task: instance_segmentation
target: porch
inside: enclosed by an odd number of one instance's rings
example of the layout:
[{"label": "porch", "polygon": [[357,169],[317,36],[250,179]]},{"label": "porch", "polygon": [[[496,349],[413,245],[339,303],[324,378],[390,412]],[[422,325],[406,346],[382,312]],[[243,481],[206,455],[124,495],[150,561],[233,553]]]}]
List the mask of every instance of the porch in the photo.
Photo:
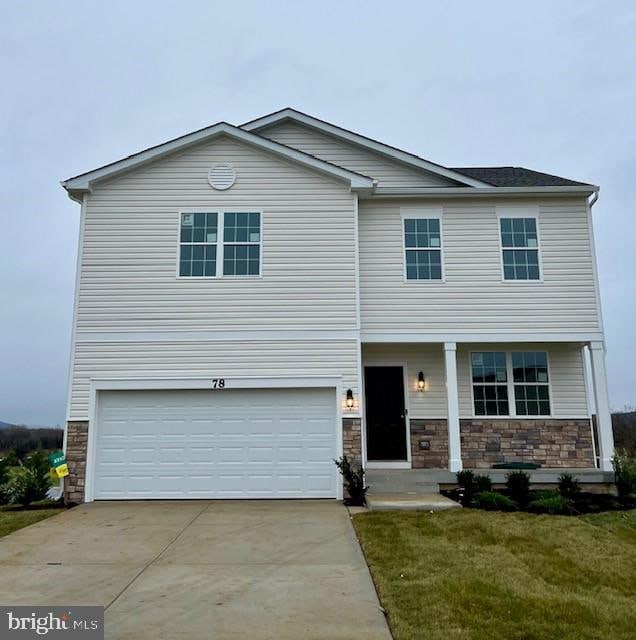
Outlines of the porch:
[{"label": "porch", "polygon": [[575,475],[586,488],[604,489],[613,479],[611,462],[613,440],[607,390],[603,344],[599,342],[524,342],[455,343],[366,343],[362,345],[363,392],[360,404],[361,458],[364,462],[371,494],[397,494],[435,493],[456,483],[456,471],[468,468],[489,475],[495,485],[504,483],[509,469],[494,469],[494,464],[535,463],[539,468],[528,471],[535,486],[552,486],[563,472]]}]

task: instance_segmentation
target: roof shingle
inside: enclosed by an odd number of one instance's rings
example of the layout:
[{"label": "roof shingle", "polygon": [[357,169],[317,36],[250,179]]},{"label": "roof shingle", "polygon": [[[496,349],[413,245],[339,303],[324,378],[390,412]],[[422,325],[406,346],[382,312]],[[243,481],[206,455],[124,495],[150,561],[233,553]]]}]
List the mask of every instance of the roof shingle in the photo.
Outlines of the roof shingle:
[{"label": "roof shingle", "polygon": [[497,187],[571,186],[584,186],[595,187],[593,185],[521,167],[505,166],[503,167],[465,167],[459,168],[453,167],[452,170],[463,175],[486,182]]}]

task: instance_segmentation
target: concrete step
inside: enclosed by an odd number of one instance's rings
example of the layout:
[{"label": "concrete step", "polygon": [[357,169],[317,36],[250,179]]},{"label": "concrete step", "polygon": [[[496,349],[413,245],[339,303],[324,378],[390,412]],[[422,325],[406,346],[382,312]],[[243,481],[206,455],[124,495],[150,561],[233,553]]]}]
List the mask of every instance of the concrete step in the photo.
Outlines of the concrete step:
[{"label": "concrete step", "polygon": [[367,493],[367,507],[371,510],[414,510],[439,511],[461,508],[460,504],[438,493],[379,493],[377,494]]},{"label": "concrete step", "polygon": [[434,494],[439,492],[439,486],[437,482],[424,472],[417,470],[382,470],[372,469],[366,471],[366,482],[369,487],[369,492],[374,494],[381,493],[393,493],[397,494],[404,493]]}]

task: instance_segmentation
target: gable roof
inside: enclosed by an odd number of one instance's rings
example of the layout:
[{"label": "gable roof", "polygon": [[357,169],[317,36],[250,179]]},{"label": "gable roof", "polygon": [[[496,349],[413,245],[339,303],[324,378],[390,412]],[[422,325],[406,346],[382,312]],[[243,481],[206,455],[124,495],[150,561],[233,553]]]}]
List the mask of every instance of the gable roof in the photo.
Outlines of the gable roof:
[{"label": "gable roof", "polygon": [[419,168],[455,181],[467,186],[476,187],[487,187],[491,185],[477,178],[462,174],[456,171],[422,158],[416,155],[359,134],[319,119],[288,107],[240,125],[241,129],[253,132],[257,132],[269,126],[290,120],[318,130],[393,159],[407,165]]},{"label": "gable roof", "polygon": [[522,167],[505,166],[501,167],[471,167],[453,168],[454,171],[477,179],[497,187],[522,187],[545,186],[573,186],[590,187],[595,188],[595,185],[572,180],[554,175],[536,171]]},{"label": "gable roof", "polygon": [[81,199],[81,194],[90,191],[92,185],[95,181],[113,177],[121,173],[156,160],[162,157],[193,145],[210,140],[223,135],[259,148],[330,176],[348,182],[352,190],[371,191],[376,183],[373,178],[338,166],[301,151],[276,142],[224,122],[220,122],[213,125],[171,140],[96,169],[70,178],[61,183],[73,199]]}]

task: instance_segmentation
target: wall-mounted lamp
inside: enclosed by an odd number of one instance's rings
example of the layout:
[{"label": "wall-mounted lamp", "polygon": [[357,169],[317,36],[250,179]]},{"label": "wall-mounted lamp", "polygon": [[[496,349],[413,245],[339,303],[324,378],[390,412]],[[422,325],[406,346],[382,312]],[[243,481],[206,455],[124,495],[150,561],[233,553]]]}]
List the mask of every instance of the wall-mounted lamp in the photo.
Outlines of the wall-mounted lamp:
[{"label": "wall-mounted lamp", "polygon": [[421,392],[424,391],[426,382],[425,379],[424,375],[422,371],[421,370],[418,374],[417,385],[417,390]]},{"label": "wall-mounted lamp", "polygon": [[354,406],[354,400],[353,393],[351,389],[348,389],[346,393],[346,406],[348,410],[352,410]]}]

